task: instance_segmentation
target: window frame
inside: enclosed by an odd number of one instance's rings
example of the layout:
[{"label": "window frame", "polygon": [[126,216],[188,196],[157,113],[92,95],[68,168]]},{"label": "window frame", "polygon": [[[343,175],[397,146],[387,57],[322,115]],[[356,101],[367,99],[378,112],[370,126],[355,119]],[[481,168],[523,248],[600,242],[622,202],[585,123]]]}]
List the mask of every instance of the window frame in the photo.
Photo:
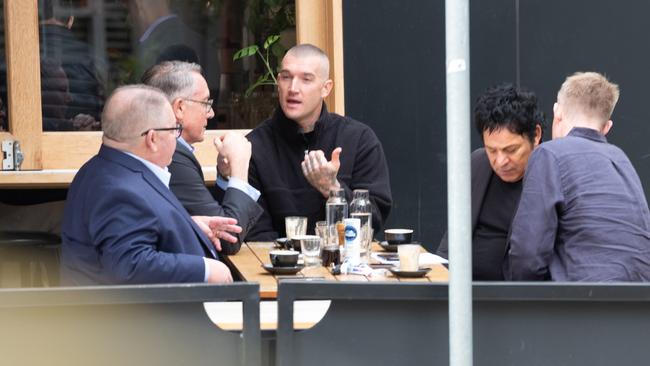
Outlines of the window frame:
[{"label": "window frame", "polygon": [[[5,0],[4,10],[8,100],[6,104],[10,120],[9,132],[0,132],[0,140],[10,139],[19,141],[24,158],[20,171],[0,171],[0,188],[51,187],[65,187],[70,183],[76,172],[89,158],[96,154],[101,144],[101,132],[43,132],[42,125],[40,83],[38,1]],[[296,35],[298,43],[311,43],[320,47],[327,53],[331,61],[331,76],[334,81],[334,87],[327,101],[330,110],[344,115],[342,11],[342,0],[296,0]],[[214,181],[216,174],[215,170],[216,152],[212,144],[214,138],[226,132],[235,131],[244,134],[250,130],[208,130],[204,142],[195,145],[197,157],[206,172],[206,181]]]}]

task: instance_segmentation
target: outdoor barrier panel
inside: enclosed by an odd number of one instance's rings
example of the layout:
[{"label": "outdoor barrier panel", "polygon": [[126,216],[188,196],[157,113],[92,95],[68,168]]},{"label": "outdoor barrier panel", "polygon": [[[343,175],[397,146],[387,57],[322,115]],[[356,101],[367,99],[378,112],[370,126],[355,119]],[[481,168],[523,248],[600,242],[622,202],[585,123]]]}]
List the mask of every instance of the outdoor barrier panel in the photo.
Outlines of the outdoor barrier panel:
[{"label": "outdoor barrier panel", "polygon": [[[398,283],[304,282],[287,280],[280,282],[278,290],[278,323],[276,365],[308,365],[312,366],[351,365],[444,365],[448,363],[448,327],[447,286],[427,283]],[[319,323],[308,331],[293,331],[293,300],[332,299],[329,311]]]},{"label": "outdoor barrier panel", "polygon": [[[647,335],[650,328],[650,285],[629,283],[616,284],[475,282],[473,286],[474,306],[474,365],[636,365],[647,364],[650,359],[650,341]],[[427,283],[390,283],[306,282],[288,280],[280,282],[278,294],[278,323],[276,365],[327,365],[338,364],[371,365],[409,364],[449,365],[448,320],[448,285]],[[315,327],[303,331],[293,331],[293,300],[333,299],[329,311]]]},{"label": "outdoor barrier panel", "polygon": [[[8,365],[244,365],[250,366],[260,365],[259,286],[255,283],[239,283],[226,285],[193,284],[181,285],[150,285],[0,290],[0,363]],[[229,332],[219,329],[207,316],[202,302],[242,300],[244,313],[243,332]]]},{"label": "outdoor barrier panel", "polygon": [[474,283],[474,365],[640,365],[649,364],[650,356],[650,285],[640,283],[592,284],[543,282],[539,283]]}]

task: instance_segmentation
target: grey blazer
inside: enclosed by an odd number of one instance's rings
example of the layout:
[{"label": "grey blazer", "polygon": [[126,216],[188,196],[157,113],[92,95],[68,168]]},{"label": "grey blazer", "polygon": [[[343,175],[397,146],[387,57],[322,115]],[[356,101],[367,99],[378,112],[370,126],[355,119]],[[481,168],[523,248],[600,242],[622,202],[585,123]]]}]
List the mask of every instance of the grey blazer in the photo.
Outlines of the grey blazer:
[{"label": "grey blazer", "polygon": [[[491,167],[486,153],[484,148],[480,148],[472,152],[471,157],[471,206],[472,204],[471,214],[472,234],[475,229],[478,218],[489,183],[491,178],[494,173]],[[444,258],[448,258],[448,233],[446,232],[442,238],[436,253]]]},{"label": "grey blazer", "polygon": [[219,216],[235,218],[243,230],[238,236],[239,240],[236,244],[223,244],[221,254],[234,254],[238,252],[243,239],[259,218],[263,212],[261,206],[246,194],[238,189],[230,188],[226,190],[220,204],[210,192],[205,184],[204,177],[200,164],[192,152],[182,144],[178,142],[169,169],[171,174],[170,185],[171,190],[189,213],[191,215]]}]

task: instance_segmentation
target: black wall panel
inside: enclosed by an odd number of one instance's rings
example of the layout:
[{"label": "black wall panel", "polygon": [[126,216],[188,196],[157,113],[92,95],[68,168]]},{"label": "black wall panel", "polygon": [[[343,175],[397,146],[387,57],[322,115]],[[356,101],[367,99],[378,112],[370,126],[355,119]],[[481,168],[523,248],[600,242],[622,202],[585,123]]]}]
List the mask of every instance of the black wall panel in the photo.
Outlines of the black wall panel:
[{"label": "black wall panel", "polygon": [[[416,229],[416,236],[428,249],[434,249],[447,226],[445,70],[444,0],[343,0],[346,114],[371,126],[382,141],[389,164],[394,205],[387,227],[407,226]],[[613,116],[614,127],[608,138],[626,152],[639,172],[647,193],[650,187],[649,144],[645,142],[650,135],[649,112],[645,105],[646,89],[650,82],[650,50],[646,39],[650,33],[650,23],[645,19],[650,11],[650,3],[631,0],[614,1],[594,0],[491,0],[470,2],[470,68],[472,101],[489,86],[504,81],[512,82],[531,89],[537,93],[549,127],[555,95],[564,78],[575,71],[592,70],[604,73],[621,86],[621,98]],[[472,131],[472,149],[482,145],[478,134]],[[549,128],[544,139],[550,138]]]}]

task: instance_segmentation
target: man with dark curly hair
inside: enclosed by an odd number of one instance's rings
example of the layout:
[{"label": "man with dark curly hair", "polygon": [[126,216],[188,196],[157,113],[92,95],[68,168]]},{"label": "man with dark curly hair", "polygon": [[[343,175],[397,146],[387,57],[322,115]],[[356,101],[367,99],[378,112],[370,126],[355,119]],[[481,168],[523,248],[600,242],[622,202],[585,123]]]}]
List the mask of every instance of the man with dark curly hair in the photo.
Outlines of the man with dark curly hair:
[{"label": "man with dark curly hair", "polygon": [[[488,89],[478,98],[474,111],[475,127],[483,139],[484,147],[473,151],[471,158],[472,190],[472,238],[473,280],[504,280],[502,267],[506,252],[506,245],[512,219],[514,216],[522,189],[522,180],[529,157],[541,140],[544,117],[542,112],[538,110],[535,93],[506,84],[502,84]],[[438,249],[438,255],[448,258],[448,243],[446,233]]]}]

